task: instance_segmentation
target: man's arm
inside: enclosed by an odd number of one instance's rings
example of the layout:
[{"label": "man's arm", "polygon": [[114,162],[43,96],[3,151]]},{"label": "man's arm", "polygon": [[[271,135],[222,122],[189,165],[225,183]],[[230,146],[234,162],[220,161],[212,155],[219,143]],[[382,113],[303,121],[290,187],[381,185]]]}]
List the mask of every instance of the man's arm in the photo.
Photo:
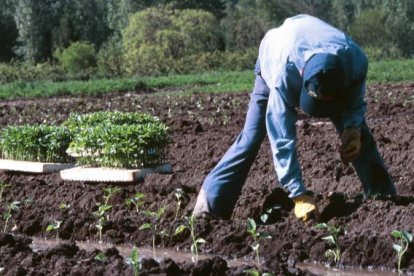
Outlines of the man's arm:
[{"label": "man's arm", "polygon": [[289,191],[290,197],[295,197],[307,192],[303,185],[302,174],[297,156],[296,145],[296,129],[295,124],[297,120],[297,112],[293,108],[288,106],[282,97],[281,92],[275,89],[271,89],[266,116],[266,123],[269,139],[271,144],[275,168],[279,181],[283,187]]},{"label": "man's arm", "polygon": [[343,114],[342,113],[343,130],[354,128],[359,130],[363,122],[364,122],[365,114],[367,110],[367,105],[364,99],[365,95],[366,87],[366,82],[367,81],[363,80],[350,87],[350,89],[346,96]]}]

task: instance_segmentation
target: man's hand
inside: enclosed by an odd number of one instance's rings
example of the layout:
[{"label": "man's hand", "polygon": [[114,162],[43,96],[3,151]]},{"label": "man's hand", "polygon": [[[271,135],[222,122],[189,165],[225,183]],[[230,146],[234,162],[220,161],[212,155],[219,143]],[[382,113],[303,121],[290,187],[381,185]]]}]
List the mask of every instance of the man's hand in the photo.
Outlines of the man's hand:
[{"label": "man's hand", "polygon": [[293,199],[293,200],[295,204],[294,213],[297,218],[304,222],[311,220],[319,221],[319,211],[314,199],[314,196],[309,194],[303,194],[294,198]]},{"label": "man's hand", "polygon": [[361,147],[361,142],[360,131],[354,128],[351,128],[347,129],[342,133],[340,137],[342,145],[340,147],[340,154],[342,162],[346,164],[354,160],[358,155],[360,151]]}]

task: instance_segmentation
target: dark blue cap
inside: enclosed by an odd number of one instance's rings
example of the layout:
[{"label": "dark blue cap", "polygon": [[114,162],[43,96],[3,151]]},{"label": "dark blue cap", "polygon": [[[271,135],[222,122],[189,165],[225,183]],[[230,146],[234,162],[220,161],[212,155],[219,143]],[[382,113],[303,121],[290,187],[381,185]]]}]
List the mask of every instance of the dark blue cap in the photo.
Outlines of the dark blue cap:
[{"label": "dark blue cap", "polygon": [[332,54],[320,53],[310,58],[305,65],[303,73],[303,86],[300,98],[300,105],[303,111],[311,116],[322,117],[327,117],[338,111],[335,99],[343,93],[344,87],[344,74],[342,62],[338,56]]}]

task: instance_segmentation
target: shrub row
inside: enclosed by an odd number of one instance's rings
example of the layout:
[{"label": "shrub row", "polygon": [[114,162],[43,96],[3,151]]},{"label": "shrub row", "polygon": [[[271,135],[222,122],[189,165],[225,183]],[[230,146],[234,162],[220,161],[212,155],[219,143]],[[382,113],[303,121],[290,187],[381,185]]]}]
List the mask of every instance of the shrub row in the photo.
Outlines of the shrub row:
[{"label": "shrub row", "polygon": [[0,63],[0,84],[12,83],[18,81],[31,82],[48,80],[56,82],[71,80],[82,80],[121,77],[140,76],[155,76],[171,74],[179,74],[198,73],[216,70],[234,70],[253,69],[257,55],[257,49],[250,48],[242,52],[206,52],[190,55],[177,59],[155,59],[152,55],[140,60],[140,63],[135,64],[134,70],[128,72],[123,66],[122,56],[118,51],[110,52],[105,52],[105,57],[100,59],[99,55],[97,64],[93,63],[81,63],[82,58],[78,59],[74,57],[75,53],[66,57],[65,52],[60,53],[60,56],[64,57],[65,67],[56,64],[48,63],[44,63],[36,65],[31,65],[28,63]]}]

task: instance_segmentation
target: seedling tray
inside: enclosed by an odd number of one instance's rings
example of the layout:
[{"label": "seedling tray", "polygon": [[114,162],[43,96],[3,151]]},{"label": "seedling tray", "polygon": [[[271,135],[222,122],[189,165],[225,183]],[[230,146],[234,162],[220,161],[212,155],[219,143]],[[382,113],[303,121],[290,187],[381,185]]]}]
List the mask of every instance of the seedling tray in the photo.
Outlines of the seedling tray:
[{"label": "seedling tray", "polygon": [[72,181],[102,182],[135,182],[143,178],[147,175],[153,173],[172,173],[172,166],[169,164],[164,164],[153,168],[135,169],[127,169],[105,168],[78,167],[77,167],[60,171],[60,176],[63,180]]},{"label": "seedling tray", "polygon": [[0,170],[9,171],[16,171],[34,173],[50,173],[58,171],[75,167],[75,163],[49,163],[39,162],[21,161],[6,159],[0,159]]}]

